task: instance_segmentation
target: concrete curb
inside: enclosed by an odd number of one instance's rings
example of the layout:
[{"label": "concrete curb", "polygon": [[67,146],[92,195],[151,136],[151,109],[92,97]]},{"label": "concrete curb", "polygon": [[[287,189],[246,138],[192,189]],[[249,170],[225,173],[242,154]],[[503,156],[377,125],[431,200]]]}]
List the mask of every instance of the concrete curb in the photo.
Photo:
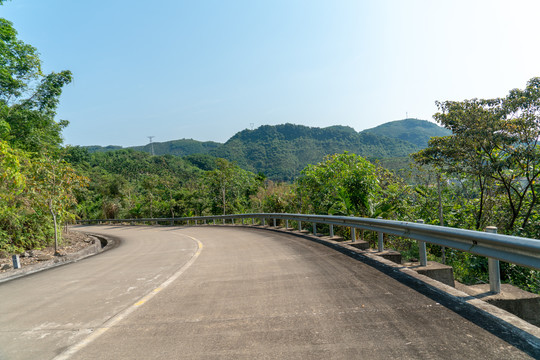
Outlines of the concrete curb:
[{"label": "concrete curb", "polygon": [[59,257],[54,258],[50,260],[27,266],[19,269],[15,269],[7,273],[0,274],[0,283],[9,281],[32,274],[60,266],[75,262],[108,250],[116,246],[116,240],[106,236],[87,233],[89,236],[95,239],[94,244],[83,249],[75,253]]},{"label": "concrete curb", "polygon": [[470,318],[485,319],[483,325],[490,331],[498,332],[503,330],[507,341],[528,349],[531,356],[540,358],[540,328],[520,318],[513,314],[450,286],[418,273],[409,268],[378,256],[374,250],[361,250],[354,247],[345,242],[337,242],[328,237],[299,232],[298,230],[288,230],[284,228],[275,228],[268,226],[246,225],[216,225],[211,226],[242,227],[275,232],[292,235],[320,243],[372,266],[429,297],[437,299],[442,304],[450,307],[454,310],[468,310],[471,314]]}]

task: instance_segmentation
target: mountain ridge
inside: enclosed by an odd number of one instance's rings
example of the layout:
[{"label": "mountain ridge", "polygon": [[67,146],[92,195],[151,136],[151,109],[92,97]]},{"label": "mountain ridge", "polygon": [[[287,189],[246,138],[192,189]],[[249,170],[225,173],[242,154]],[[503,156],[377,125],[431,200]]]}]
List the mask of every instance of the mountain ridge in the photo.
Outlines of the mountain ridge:
[{"label": "mountain ridge", "polygon": [[[204,142],[191,139],[183,139],[164,142],[156,142],[142,146],[126,147],[138,151],[153,152],[157,155],[169,154],[186,157],[202,154],[215,157],[220,157],[235,162],[244,169],[255,172],[263,172],[269,179],[290,181],[297,177],[305,166],[321,162],[326,155],[348,151],[365,157],[372,161],[393,158],[408,158],[409,154],[426,147],[430,136],[448,136],[449,131],[425,120],[413,119],[404,119],[390,122],[358,132],[349,126],[335,125],[323,128],[288,123],[277,125],[263,125],[254,130],[246,129],[238,132],[224,143],[208,141]],[[111,146],[106,147],[88,146],[89,152],[115,150],[123,147]]]}]

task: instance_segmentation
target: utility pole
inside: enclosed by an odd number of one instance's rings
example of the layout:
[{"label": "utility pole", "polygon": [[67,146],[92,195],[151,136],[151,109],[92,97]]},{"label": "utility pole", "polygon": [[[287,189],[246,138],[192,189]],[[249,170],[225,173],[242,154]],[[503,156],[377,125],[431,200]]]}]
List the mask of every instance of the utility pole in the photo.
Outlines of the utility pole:
[{"label": "utility pole", "polygon": [[156,136],[147,136],[149,139],[151,147],[151,154],[154,155],[155,155],[154,153],[154,149],[152,139]]}]

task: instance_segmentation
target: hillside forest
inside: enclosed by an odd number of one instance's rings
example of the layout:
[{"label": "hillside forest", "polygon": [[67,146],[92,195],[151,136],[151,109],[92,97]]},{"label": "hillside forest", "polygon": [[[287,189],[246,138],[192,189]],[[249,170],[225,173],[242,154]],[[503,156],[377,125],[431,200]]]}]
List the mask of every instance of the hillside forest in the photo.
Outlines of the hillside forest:
[{"label": "hillside forest", "polygon": [[[426,223],[481,231],[488,225],[497,226],[500,233],[540,239],[540,215],[538,178],[540,174],[540,78],[532,78],[523,89],[513,89],[503,98],[440,102],[434,118],[445,130],[428,140],[415,138],[416,131],[407,133],[394,128],[400,123],[390,123],[382,128],[360,133],[343,126],[321,129],[288,124],[241,131],[225,144],[192,142],[190,146],[197,150],[180,155],[164,154],[153,155],[144,149],[100,149],[63,145],[62,132],[69,122],[56,119],[56,111],[63,88],[72,81],[72,73],[66,70],[44,74],[37,49],[19,39],[12,23],[0,18],[0,253],[7,255],[62,242],[62,226],[80,219],[164,217],[261,212],[324,214],[371,217],[408,221],[423,219]],[[429,246],[429,259],[453,265],[457,281],[475,283],[487,281],[487,259],[453,250]],[[502,280],[540,294],[539,271],[502,263]],[[416,243],[405,238],[388,237],[387,244],[411,259],[419,257]],[[374,235],[367,232],[361,235],[368,241],[375,241]],[[347,229],[340,229],[340,235],[350,237]]]}]

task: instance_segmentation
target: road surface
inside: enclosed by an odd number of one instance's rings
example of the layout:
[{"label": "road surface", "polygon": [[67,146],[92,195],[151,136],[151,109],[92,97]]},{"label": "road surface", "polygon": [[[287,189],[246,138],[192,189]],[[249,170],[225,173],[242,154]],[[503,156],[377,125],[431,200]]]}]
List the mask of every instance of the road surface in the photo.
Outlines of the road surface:
[{"label": "road surface", "polygon": [[78,262],[0,284],[0,359],[325,359],[496,359],[519,359],[536,357],[524,345],[477,316],[447,304],[386,274],[381,270],[313,241],[277,232],[235,227],[211,227],[86,226],[78,229],[116,237],[121,243],[117,248]]}]

